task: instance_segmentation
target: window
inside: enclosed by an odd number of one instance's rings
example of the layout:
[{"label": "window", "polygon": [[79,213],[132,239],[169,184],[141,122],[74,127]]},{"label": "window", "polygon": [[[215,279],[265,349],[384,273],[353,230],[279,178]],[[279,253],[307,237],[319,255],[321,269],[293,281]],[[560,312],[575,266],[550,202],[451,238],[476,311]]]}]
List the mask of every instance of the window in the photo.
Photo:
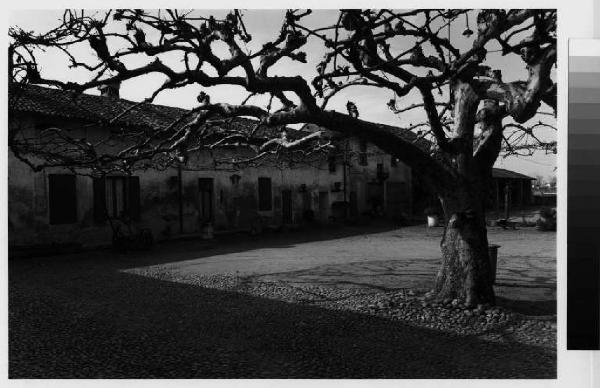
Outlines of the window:
[{"label": "window", "polygon": [[361,140],[359,144],[359,165],[365,166],[368,165],[367,152],[367,142],[363,140]]},{"label": "window", "polygon": [[263,177],[258,177],[258,211],[268,211],[272,210],[272,191],[271,178]]},{"label": "window", "polygon": [[106,180],[105,189],[106,209],[109,216],[113,218],[117,218],[124,214],[127,205],[125,177],[108,177]]},{"label": "window", "polygon": [[49,208],[49,224],[70,224],[77,222],[77,207],[76,184],[76,179],[75,175],[61,174],[52,174],[48,176],[49,180],[48,194]]},{"label": "window", "polygon": [[330,173],[335,173],[336,171],[336,159],[335,155],[332,155],[328,157],[328,168]]},{"label": "window", "polygon": [[139,220],[140,214],[140,200],[139,177],[109,176],[109,177],[94,179],[94,215],[97,222],[103,222],[107,217],[116,218],[127,216],[133,220]]}]

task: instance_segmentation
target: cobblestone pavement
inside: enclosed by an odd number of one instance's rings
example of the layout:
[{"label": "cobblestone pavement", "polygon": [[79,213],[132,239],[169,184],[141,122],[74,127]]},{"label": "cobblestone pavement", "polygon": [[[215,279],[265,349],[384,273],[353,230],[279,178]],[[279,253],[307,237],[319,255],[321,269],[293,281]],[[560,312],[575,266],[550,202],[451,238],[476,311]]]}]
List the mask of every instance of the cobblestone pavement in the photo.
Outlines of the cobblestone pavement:
[{"label": "cobblestone pavement", "polygon": [[[281,236],[208,244],[189,241],[159,245],[154,251],[122,255],[107,251],[57,257],[15,260],[9,262],[9,373],[12,378],[76,377],[159,378],[345,378],[552,378],[556,377],[555,319],[536,312],[537,318],[516,313],[514,306],[466,310],[452,300],[433,306],[420,298],[434,275],[440,231],[414,227],[360,235],[345,231]],[[516,231],[490,231],[490,240],[502,245],[499,263],[498,292],[508,300],[551,305],[554,299],[554,235],[525,230]]]}]

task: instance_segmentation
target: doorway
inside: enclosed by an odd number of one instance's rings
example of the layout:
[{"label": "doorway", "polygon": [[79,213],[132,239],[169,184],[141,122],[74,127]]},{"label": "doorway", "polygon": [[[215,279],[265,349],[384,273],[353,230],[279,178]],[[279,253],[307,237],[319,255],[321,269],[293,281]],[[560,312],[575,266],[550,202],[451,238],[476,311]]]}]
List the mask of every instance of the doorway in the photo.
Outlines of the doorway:
[{"label": "doorway", "polygon": [[201,225],[207,222],[213,222],[213,178],[199,178],[199,198],[198,203],[199,221]]}]

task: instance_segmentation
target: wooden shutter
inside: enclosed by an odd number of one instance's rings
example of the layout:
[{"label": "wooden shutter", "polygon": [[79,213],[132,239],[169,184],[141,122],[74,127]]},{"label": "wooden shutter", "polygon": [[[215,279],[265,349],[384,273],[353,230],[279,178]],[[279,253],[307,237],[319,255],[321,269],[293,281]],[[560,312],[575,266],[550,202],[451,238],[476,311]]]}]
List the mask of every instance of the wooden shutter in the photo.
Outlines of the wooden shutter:
[{"label": "wooden shutter", "polygon": [[93,204],[94,218],[95,222],[99,223],[103,223],[106,219],[106,194],[105,189],[106,181],[104,177],[100,178],[93,178]]},{"label": "wooden shutter", "polygon": [[48,176],[49,180],[48,196],[49,204],[49,220],[50,224],[68,224],[77,222],[77,210],[76,179],[75,175],[57,174],[52,174]]},{"label": "wooden shutter", "polygon": [[258,180],[258,195],[259,199],[258,210],[263,211],[268,211],[272,210],[272,195],[271,178],[261,177]]},{"label": "wooden shutter", "polygon": [[136,221],[140,220],[140,188],[139,177],[135,176],[130,176],[127,181],[128,185],[127,192],[127,210],[131,219]]}]

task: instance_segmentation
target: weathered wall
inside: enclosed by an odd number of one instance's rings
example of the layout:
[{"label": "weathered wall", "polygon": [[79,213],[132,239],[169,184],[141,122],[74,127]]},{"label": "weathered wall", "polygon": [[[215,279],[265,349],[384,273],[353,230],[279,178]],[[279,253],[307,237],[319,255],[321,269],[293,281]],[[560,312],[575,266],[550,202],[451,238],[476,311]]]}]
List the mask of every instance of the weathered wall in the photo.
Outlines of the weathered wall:
[{"label": "weathered wall", "polygon": [[[304,166],[282,169],[265,166],[234,171],[195,170],[202,155],[194,162],[190,162],[191,168],[181,168],[181,194],[182,212],[180,225],[178,169],[174,168],[164,171],[148,170],[134,174],[140,177],[140,196],[141,214],[139,227],[151,228],[156,240],[167,239],[179,234],[199,233],[204,221],[200,218],[199,191],[199,178],[212,178],[213,223],[216,230],[248,229],[258,224],[267,225],[281,225],[283,216],[282,190],[290,190],[292,200],[292,223],[302,222],[305,208],[313,209],[317,221],[328,222],[332,216],[331,205],[344,200],[344,191],[333,191],[334,181],[344,185],[344,168],[339,161],[335,172],[330,172],[326,160],[318,169]],[[48,174],[66,172],[60,169],[49,169],[43,172],[35,173],[9,151],[8,165],[9,217],[9,245],[22,246],[77,242],[85,246],[109,245],[112,235],[108,223],[99,224],[94,221],[93,206],[93,183],[90,177],[80,176],[76,177],[77,203],[77,223],[63,225],[50,225],[48,211]],[[359,215],[371,211],[367,190],[370,182],[374,182],[378,163],[383,163],[385,172],[390,175],[385,182],[405,182],[410,185],[410,169],[401,163],[396,167],[390,167],[390,156],[382,154],[374,147],[369,147],[368,166],[359,165],[352,151],[358,151],[358,142],[350,141],[348,147],[347,198],[352,191],[356,192]],[[258,211],[258,177],[269,177],[272,181],[272,211]],[[92,141],[106,129],[69,122],[53,122],[65,128],[73,128]],[[21,122],[32,133],[37,119],[30,118]],[[380,187],[385,197],[387,187],[383,183]],[[239,176],[239,181],[232,180],[233,175]]]},{"label": "weathered wall", "polygon": [[[410,216],[411,210],[410,202],[411,174],[411,169],[403,163],[399,162],[394,166],[390,155],[384,153],[376,147],[370,144],[367,147],[367,165],[361,165],[359,162],[360,145],[358,140],[353,140],[349,142],[348,150],[350,165],[348,172],[349,179],[348,192],[356,191],[359,213],[369,212],[373,210],[371,200],[379,191],[382,196],[383,206],[384,213],[387,209],[387,205],[392,199],[393,193],[388,193],[388,183],[395,182],[401,182],[406,183],[408,192],[408,198],[404,199],[407,203],[403,213]],[[383,183],[377,181],[377,164],[383,164],[383,170],[387,177]]]}]

